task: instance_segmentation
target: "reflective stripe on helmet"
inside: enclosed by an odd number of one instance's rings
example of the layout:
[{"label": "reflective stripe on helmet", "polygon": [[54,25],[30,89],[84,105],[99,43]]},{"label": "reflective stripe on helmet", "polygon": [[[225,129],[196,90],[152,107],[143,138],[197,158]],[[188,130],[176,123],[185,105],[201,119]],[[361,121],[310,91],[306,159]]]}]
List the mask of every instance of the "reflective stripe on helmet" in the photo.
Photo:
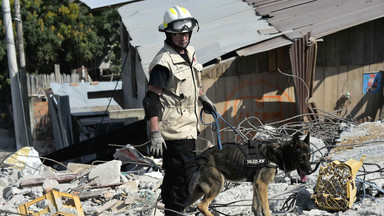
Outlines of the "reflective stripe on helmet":
[{"label": "reflective stripe on helmet", "polygon": [[177,15],[176,10],[175,12],[174,8],[170,8],[169,11],[173,14]]}]

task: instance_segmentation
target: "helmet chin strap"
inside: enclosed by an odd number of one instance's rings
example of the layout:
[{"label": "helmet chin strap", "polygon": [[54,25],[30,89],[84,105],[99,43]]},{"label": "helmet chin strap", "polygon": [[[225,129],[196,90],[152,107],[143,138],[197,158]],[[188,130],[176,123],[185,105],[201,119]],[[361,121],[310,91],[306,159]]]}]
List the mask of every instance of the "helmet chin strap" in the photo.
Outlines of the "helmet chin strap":
[{"label": "helmet chin strap", "polygon": [[165,40],[167,44],[171,45],[177,52],[180,52],[188,47],[188,45],[189,45],[192,34],[192,32],[190,32],[189,41],[188,39],[188,43],[185,48],[176,45],[173,41],[172,39],[172,35],[171,34],[173,33],[165,32],[166,36],[166,40]]}]

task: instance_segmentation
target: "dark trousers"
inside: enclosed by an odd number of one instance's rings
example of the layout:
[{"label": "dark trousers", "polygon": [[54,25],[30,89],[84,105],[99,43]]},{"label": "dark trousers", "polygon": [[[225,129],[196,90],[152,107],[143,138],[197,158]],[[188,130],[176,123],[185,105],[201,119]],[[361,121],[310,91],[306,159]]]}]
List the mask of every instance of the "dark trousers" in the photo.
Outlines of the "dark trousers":
[{"label": "dark trousers", "polygon": [[[192,176],[197,170],[197,166],[195,162],[195,140],[174,140],[172,141],[166,141],[167,149],[165,149],[163,157],[163,167],[165,170],[165,174],[161,188],[161,195],[165,208],[174,210],[179,212],[183,212],[186,207],[186,201],[189,195],[188,191],[188,187],[189,181]],[[165,211],[165,216],[176,215],[180,215],[169,211]]]}]

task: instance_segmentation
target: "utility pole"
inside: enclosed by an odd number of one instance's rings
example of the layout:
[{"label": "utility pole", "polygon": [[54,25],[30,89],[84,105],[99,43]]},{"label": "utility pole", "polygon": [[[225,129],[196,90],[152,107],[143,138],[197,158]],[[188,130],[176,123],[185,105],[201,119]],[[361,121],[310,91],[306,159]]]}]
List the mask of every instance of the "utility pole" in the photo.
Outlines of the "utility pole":
[{"label": "utility pole", "polygon": [[16,55],[15,44],[12,26],[11,13],[9,0],[2,0],[3,17],[4,25],[5,26],[7,49],[8,65],[11,84],[12,103],[13,111],[14,127],[16,144],[16,148],[19,149],[25,146],[26,140],[25,132],[26,128],[22,116],[20,116],[23,112],[21,105],[21,97],[18,79],[17,74],[18,76],[18,71]]},{"label": "utility pole", "polygon": [[26,143],[27,146],[32,146],[31,125],[30,115],[29,111],[29,107],[28,92],[27,86],[26,65],[26,61],[24,49],[23,32],[21,15],[20,10],[20,1],[18,0],[14,0],[15,14],[16,27],[17,37],[17,45],[19,56],[19,70],[20,68],[18,79],[19,77],[19,81],[21,93],[21,98],[23,113],[23,121],[25,124],[26,130],[25,130],[27,142]]}]

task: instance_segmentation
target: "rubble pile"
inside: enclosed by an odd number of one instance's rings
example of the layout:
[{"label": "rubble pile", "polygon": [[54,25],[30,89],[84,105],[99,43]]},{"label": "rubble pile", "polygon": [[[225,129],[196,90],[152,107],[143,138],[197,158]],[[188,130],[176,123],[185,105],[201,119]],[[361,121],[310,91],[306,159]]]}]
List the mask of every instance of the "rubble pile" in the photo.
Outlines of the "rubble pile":
[{"label": "rubble pile", "polygon": [[[64,194],[66,193],[75,195],[80,199],[82,208],[85,215],[100,215],[104,214],[123,215],[155,215],[155,208],[160,192],[158,189],[162,181],[162,175],[159,171],[151,170],[149,172],[138,175],[122,172],[122,161],[118,160],[109,161],[95,165],[82,164],[76,163],[68,163],[66,170],[60,171],[53,170],[52,168],[36,163],[32,166],[25,166],[21,167],[16,163],[8,163],[16,160],[5,159],[2,165],[0,179],[0,215],[18,214],[18,207],[39,198],[53,190]],[[35,204],[30,206],[29,211],[38,212],[47,207],[47,201]],[[20,158],[20,150],[13,155],[8,158]],[[162,215],[161,211],[157,210],[156,215]],[[32,147],[28,149],[33,151]],[[37,159],[32,157],[27,157],[30,158]]]},{"label": "rubble pile", "polygon": [[[141,155],[134,147],[128,145],[122,148],[117,149],[113,160],[96,162],[92,164],[85,164],[70,162],[65,165],[60,163],[56,164],[65,168],[60,170],[44,165],[42,161],[46,159],[40,157],[32,147],[25,147],[6,157],[1,159],[0,188],[0,215],[17,215],[20,207],[35,213],[44,210],[50,205],[48,194],[55,192],[63,196],[67,194],[74,195],[80,200],[75,207],[80,205],[83,214],[79,214],[74,209],[73,215],[163,215],[163,206],[160,197],[160,188],[163,176],[161,169],[161,161]],[[318,161],[323,166],[334,160],[345,161],[351,159],[359,160],[363,156],[367,156],[362,169],[357,173],[357,177],[368,183],[377,187],[366,186],[366,194],[357,194],[358,200],[346,211],[339,211],[337,215],[381,215],[384,210],[384,195],[380,192],[380,188],[384,189],[384,150],[384,122],[373,122],[356,125],[343,125],[343,131],[337,138],[334,149],[312,132],[311,144],[313,168]],[[288,175],[279,169],[274,183],[270,184],[268,192],[270,207],[272,212],[290,216],[303,215],[311,216],[320,215],[335,215],[333,213],[317,208],[311,198],[319,175],[319,170],[308,176],[308,181],[304,184],[297,181],[298,177],[297,172],[292,172]],[[212,202],[210,209],[218,214],[252,216],[251,206],[253,193],[252,185],[247,182],[227,182],[222,193]],[[185,215],[201,215],[194,204]],[[68,200],[64,200],[65,204],[69,203]]]}]

